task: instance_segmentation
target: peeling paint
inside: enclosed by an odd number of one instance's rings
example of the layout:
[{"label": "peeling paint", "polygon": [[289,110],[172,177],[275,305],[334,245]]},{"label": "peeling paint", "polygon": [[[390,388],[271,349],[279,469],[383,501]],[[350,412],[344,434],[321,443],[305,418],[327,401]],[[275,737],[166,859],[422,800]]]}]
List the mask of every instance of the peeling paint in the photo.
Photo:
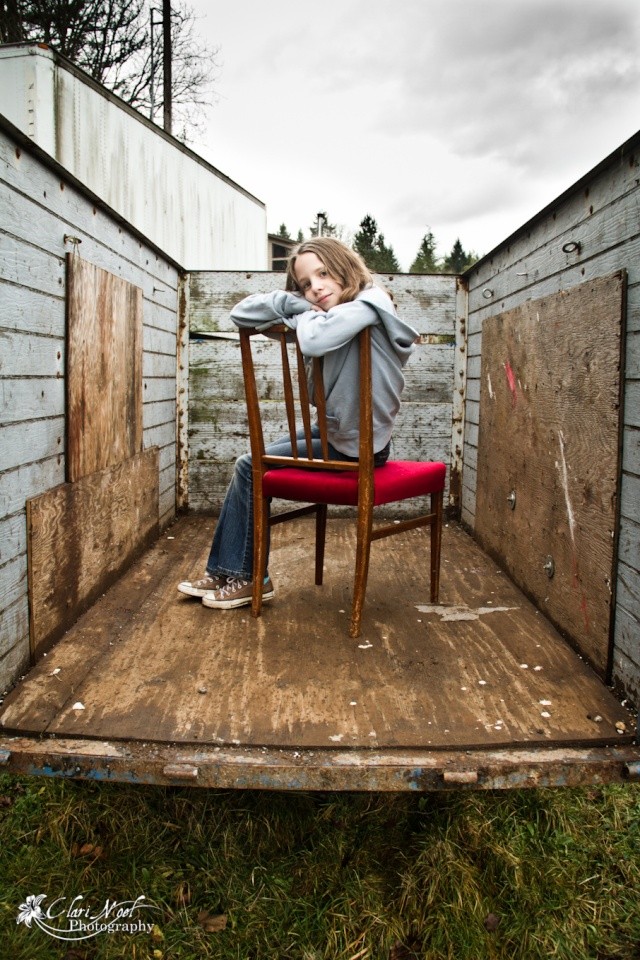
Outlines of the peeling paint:
[{"label": "peeling paint", "polygon": [[417,605],[417,609],[423,613],[433,613],[440,616],[442,622],[449,621],[468,621],[477,620],[481,617],[490,613],[507,612],[518,609],[517,607],[484,607],[472,608],[462,605],[437,605],[427,604],[425,605]]}]

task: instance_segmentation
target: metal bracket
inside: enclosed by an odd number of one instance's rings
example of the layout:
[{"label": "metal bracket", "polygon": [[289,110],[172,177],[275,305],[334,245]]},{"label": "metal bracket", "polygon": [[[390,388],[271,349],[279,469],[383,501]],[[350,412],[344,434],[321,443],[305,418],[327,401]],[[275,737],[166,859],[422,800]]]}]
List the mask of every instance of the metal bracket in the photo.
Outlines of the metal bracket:
[{"label": "metal bracket", "polygon": [[448,783],[461,785],[468,784],[474,784],[478,783],[478,770],[445,770],[443,773],[443,782]]},{"label": "metal bracket", "polygon": [[165,765],[163,769],[163,774],[167,777],[174,779],[196,780],[198,776],[198,767],[184,763],[171,763]]}]

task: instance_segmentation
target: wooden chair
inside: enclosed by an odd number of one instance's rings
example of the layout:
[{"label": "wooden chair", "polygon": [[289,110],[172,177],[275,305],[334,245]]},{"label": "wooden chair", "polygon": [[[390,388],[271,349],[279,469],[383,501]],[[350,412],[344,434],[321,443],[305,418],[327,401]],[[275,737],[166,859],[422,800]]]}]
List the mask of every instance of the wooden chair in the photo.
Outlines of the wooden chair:
[{"label": "wooden chair", "polygon": [[[316,407],[322,450],[321,458],[313,455],[311,435],[311,414],[304,360],[296,341],[295,345],[298,389],[294,389],[288,346],[293,334],[284,324],[269,328],[269,336],[280,340],[285,404],[293,457],[266,456],[259,396],[251,341],[259,331],[241,328],[240,339],[253,470],[254,524],[254,554],[252,612],[255,617],[260,616],[262,604],[262,585],[265,574],[268,527],[311,513],[316,514],[315,584],[322,585],[327,511],[328,504],[357,506],[357,538],[353,600],[349,636],[358,638],[367,582],[371,542],[421,526],[430,526],[430,602],[438,602],[445,463],[435,462],[389,461],[382,467],[374,468],[371,373],[371,335],[368,326],[359,334],[360,374],[360,397],[359,460],[355,462],[329,460],[326,424],[326,412],[321,359],[313,358],[313,377]],[[379,505],[430,495],[430,513],[403,521],[373,528],[373,508]],[[309,505],[270,517],[268,506],[271,497],[304,503]],[[296,392],[305,436],[304,452],[300,452],[296,440]]]}]

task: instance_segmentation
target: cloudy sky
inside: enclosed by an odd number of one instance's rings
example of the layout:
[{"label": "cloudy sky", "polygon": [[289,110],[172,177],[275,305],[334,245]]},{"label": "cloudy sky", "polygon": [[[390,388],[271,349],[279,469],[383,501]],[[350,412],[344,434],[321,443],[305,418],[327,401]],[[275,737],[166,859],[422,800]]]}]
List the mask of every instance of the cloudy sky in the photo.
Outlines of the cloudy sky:
[{"label": "cloudy sky", "polygon": [[268,0],[188,0],[198,18],[198,30],[218,51],[217,103],[210,110],[205,134],[192,146],[209,161],[267,204],[268,229],[275,233],[283,221],[294,237],[300,227],[306,233],[317,212],[324,210],[349,238],[367,213],[372,215],[406,271],[428,227],[435,233],[438,255],[447,253],[458,236],[465,249],[485,254],[640,128],[640,0]]}]

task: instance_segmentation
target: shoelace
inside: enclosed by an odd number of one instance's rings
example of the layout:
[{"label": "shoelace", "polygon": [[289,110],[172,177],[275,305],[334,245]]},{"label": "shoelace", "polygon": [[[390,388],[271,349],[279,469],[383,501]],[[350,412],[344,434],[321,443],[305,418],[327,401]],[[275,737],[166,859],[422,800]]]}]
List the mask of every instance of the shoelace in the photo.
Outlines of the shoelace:
[{"label": "shoelace", "polygon": [[228,577],[226,585],[220,588],[217,592],[220,597],[225,597],[248,585],[249,581],[233,577]]}]

